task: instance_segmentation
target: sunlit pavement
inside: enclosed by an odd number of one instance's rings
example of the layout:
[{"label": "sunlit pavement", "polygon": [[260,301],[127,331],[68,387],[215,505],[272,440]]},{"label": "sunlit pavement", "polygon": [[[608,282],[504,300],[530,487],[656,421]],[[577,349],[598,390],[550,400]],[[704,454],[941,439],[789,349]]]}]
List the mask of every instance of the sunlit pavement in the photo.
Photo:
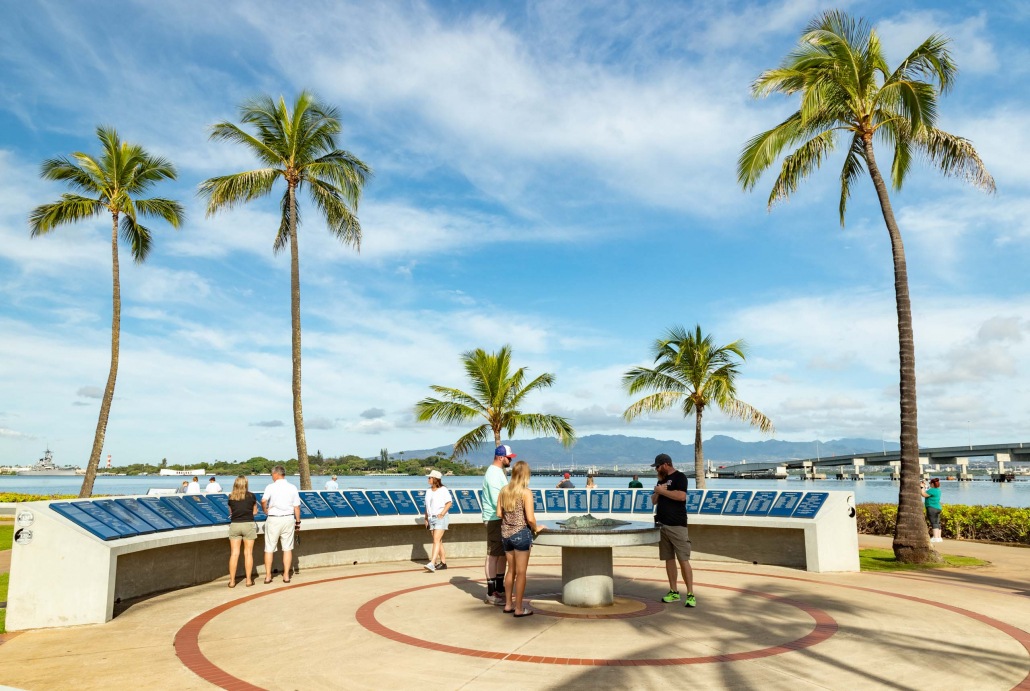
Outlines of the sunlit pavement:
[{"label": "sunlit pavement", "polygon": [[[991,566],[894,574],[812,574],[794,569],[695,561],[697,608],[658,602],[667,589],[663,564],[654,559],[616,556],[616,606],[604,609],[566,608],[558,600],[561,570],[559,557],[536,553],[531,561],[528,594],[535,615],[517,619],[486,603],[481,560],[454,560],[445,571],[430,574],[412,562],[305,569],[289,584],[226,587],[226,580],[137,601],[106,625],[8,634],[0,647],[0,683],[23,689],[166,688],[170,689],[503,688],[655,688],[664,687],[792,689],[1030,689],[1030,549],[945,541],[943,551],[990,560]],[[889,546],[889,539],[862,537],[863,546]]]}]

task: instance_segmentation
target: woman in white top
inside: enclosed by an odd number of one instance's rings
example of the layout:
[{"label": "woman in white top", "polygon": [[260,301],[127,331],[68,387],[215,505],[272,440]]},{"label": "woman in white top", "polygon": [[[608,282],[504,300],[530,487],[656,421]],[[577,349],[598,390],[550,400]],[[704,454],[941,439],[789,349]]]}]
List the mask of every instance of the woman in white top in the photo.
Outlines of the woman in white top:
[{"label": "woman in white top", "polygon": [[433,547],[429,562],[425,567],[430,572],[447,568],[446,559],[443,544],[443,536],[448,527],[449,521],[448,513],[452,506],[452,499],[450,491],[442,484],[442,474],[436,470],[432,470],[428,476],[429,488],[426,493],[425,500],[426,511],[425,520],[427,528],[432,531],[433,539]]}]

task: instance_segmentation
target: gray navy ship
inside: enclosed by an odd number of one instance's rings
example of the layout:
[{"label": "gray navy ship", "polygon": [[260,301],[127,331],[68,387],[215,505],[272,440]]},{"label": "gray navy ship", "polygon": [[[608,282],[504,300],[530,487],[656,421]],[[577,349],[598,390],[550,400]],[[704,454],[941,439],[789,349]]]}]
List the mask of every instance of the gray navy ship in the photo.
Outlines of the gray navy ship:
[{"label": "gray navy ship", "polygon": [[26,469],[20,469],[16,471],[16,475],[37,475],[60,476],[71,476],[79,474],[79,469],[72,466],[59,467],[54,463],[52,453],[48,448],[45,452],[44,457],[40,459],[36,464]]}]

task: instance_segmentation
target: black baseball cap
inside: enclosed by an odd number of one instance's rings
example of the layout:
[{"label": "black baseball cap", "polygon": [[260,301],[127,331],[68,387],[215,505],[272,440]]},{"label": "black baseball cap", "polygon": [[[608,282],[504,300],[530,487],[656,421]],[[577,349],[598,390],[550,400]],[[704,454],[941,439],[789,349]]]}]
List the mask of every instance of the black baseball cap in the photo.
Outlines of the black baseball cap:
[{"label": "black baseball cap", "polygon": [[665,464],[672,464],[672,459],[668,454],[662,453],[656,456],[653,464],[652,465],[653,468],[658,468]]}]

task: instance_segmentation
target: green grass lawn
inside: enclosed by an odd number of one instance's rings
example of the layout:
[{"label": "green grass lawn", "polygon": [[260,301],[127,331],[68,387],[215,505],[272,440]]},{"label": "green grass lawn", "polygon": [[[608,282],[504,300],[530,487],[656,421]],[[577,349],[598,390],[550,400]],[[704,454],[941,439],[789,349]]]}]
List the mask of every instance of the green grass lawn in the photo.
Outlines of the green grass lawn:
[{"label": "green grass lawn", "polygon": [[[7,598],[9,581],[9,574],[5,573],[0,574],[0,602],[6,602]],[[0,609],[0,633],[6,632],[5,625],[6,609]]]},{"label": "green grass lawn", "polygon": [[990,563],[975,558],[943,554],[943,562],[935,564],[906,564],[897,562],[892,550],[886,549],[861,549],[859,553],[861,571],[897,571],[920,570],[937,568],[954,567],[984,566]]},{"label": "green grass lawn", "polygon": [[13,533],[13,524],[0,524],[0,551],[12,549]]}]

